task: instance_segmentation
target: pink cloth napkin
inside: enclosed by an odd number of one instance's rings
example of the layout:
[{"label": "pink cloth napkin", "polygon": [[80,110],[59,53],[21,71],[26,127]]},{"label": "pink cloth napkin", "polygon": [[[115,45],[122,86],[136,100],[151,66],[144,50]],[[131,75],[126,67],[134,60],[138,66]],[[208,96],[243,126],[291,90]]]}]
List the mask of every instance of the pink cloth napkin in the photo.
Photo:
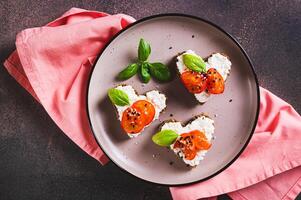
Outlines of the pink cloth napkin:
[{"label": "pink cloth napkin", "polygon": [[115,15],[109,15],[105,13],[80,9],[76,8],[72,8],[60,17],[43,27],[32,28],[24,30],[17,35],[16,42],[17,51],[13,52],[4,64],[8,71],[33,97],[40,102],[54,121],[69,138],[88,154],[103,164],[109,161],[96,142],[90,130],[85,108],[85,97],[87,81],[91,70],[91,66],[95,58],[110,38],[119,31],[135,20],[130,16],[121,14]]},{"label": "pink cloth napkin", "polygon": [[216,196],[220,194],[228,193],[234,199],[243,200],[247,199],[256,200],[294,199],[301,190],[301,117],[290,105],[268,91],[260,87],[260,93],[261,97],[259,118],[255,132],[249,145],[239,158],[228,168],[218,175],[204,182],[199,183],[183,187],[175,187],[170,189],[174,200],[188,200]]},{"label": "pink cloth napkin", "polygon": [[[41,103],[47,112],[64,133],[82,149],[101,163],[105,164],[108,160],[96,143],[89,127],[85,109],[85,89],[90,71],[95,58],[100,51],[111,37],[134,20],[132,17],[123,14],[109,15],[105,13],[72,8],[61,17],[43,27],[27,29],[17,35],[16,44],[17,50],[11,54],[4,64],[8,71],[35,99]],[[227,192],[233,199],[294,199],[301,189],[301,166],[301,118],[291,106],[261,87],[261,107],[259,119],[255,134],[250,144],[236,162],[223,172],[210,180],[189,186],[172,188],[170,190],[174,199],[195,199],[213,197]]]}]

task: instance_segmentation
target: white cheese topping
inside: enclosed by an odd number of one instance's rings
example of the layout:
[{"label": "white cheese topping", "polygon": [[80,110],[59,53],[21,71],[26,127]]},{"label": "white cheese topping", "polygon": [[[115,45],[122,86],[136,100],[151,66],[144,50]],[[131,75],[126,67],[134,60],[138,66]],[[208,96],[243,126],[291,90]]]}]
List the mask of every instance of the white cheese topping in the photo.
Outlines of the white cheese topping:
[{"label": "white cheese topping", "polygon": [[[124,92],[128,95],[129,99],[130,105],[125,106],[121,106],[115,105],[117,109],[119,121],[120,120],[121,122],[122,118],[123,112],[134,103],[139,100],[146,100],[152,103],[155,109],[155,115],[153,121],[159,118],[159,116],[160,112],[166,108],[166,98],[164,94],[162,94],[155,90],[150,91],[145,94],[147,95],[137,95],[135,91],[132,86],[128,85],[121,85],[116,87],[116,89],[122,90]],[[128,134],[128,135],[130,138],[135,137],[137,137],[143,130],[139,133],[133,134]]]},{"label": "white cheese topping", "polygon": [[[208,59],[208,62],[206,62],[206,67],[207,71],[209,68],[215,68],[222,76],[225,81],[230,72],[232,63],[231,62],[227,57],[219,53],[214,53],[216,54],[212,54]],[[187,50],[187,51],[177,57],[177,67],[180,74],[189,69],[185,66],[185,65],[183,61],[183,55],[186,54],[190,54],[197,55],[194,51],[190,50]],[[198,94],[194,94],[197,100],[202,103],[206,102],[209,99],[210,95],[208,92],[205,91]]]},{"label": "white cheese topping", "polygon": [[146,93],[146,99],[148,100],[154,105],[156,113],[155,112],[154,120],[159,118],[159,116],[160,112],[166,108],[166,99],[165,95],[161,94],[156,90],[152,90],[152,91]]},{"label": "white cheese topping", "polygon": [[207,69],[211,68],[215,68],[222,76],[225,81],[227,77],[230,72],[232,62],[231,64],[231,62],[227,57],[219,53],[216,53],[212,55],[208,58],[208,65],[206,67]]},{"label": "white cheese topping", "polygon": [[[162,130],[172,130],[179,134],[180,135],[183,133],[187,133],[194,130],[198,130],[204,132],[207,139],[211,142],[213,137],[214,131],[214,121],[211,119],[205,116],[200,116],[188,124],[187,124],[184,128],[180,122],[168,122],[163,125],[161,129]],[[170,147],[174,152],[176,154],[180,157],[181,157],[183,161],[187,164],[191,166],[196,166],[201,162],[199,161],[203,160],[205,155],[208,151],[209,150],[204,150],[198,151],[196,156],[194,159],[190,160],[185,159],[184,153],[178,148],[176,149],[173,148],[174,144],[170,145]]]}]

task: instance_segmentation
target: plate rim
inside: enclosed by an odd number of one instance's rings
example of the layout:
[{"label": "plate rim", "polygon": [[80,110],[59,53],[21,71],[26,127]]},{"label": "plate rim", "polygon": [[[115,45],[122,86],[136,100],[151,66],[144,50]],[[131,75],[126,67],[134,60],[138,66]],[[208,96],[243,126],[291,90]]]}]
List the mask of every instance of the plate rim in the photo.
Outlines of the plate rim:
[{"label": "plate rim", "polygon": [[[221,173],[236,161],[246,148],[250,142],[251,139],[254,134],[258,119],[260,107],[260,95],[259,84],[257,76],[255,71],[254,66],[250,58],[243,47],[241,45],[232,35],[216,24],[204,18],[188,14],[180,13],[160,13],[162,14],[157,14],[144,17],[130,24],[123,29],[116,33],[104,46],[100,51],[97,56],[93,65],[91,71],[89,75],[85,92],[86,92],[85,105],[86,103],[86,113],[91,131],[96,142],[107,158],[116,166],[122,171],[128,174],[148,183],[154,184],[156,185],[173,187],[176,186],[184,186],[205,181]],[[245,143],[239,152],[223,167],[214,173],[210,175],[195,181],[188,182],[177,184],[168,184],[155,182],[147,180],[132,173],[128,171],[123,167],[114,161],[108,154],[100,144],[97,138],[91,122],[90,114],[88,105],[89,93],[90,86],[92,75],[94,71],[96,65],[99,59],[108,46],[120,35],[127,30],[132,27],[143,22],[156,18],[165,17],[175,17],[173,16],[180,17],[184,17],[192,19],[195,19],[199,21],[204,22],[216,28],[220,31],[224,33],[228,38],[232,40],[244,55],[248,62],[254,77],[256,85],[257,97],[257,105],[255,119],[251,132]]]}]

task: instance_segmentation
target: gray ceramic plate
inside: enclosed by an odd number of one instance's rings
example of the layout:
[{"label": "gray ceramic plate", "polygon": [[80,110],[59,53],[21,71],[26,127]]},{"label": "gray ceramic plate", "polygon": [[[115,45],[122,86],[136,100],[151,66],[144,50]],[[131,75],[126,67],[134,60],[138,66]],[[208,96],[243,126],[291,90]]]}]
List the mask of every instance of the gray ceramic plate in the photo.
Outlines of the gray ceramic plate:
[{"label": "gray ceramic plate", "polygon": [[[178,14],[165,14],[145,18],[136,22],[119,33],[106,47],[101,53],[95,65],[88,84],[87,103],[88,116],[95,137],[100,146],[110,159],[121,168],[137,177],[150,182],[167,185],[182,185],[208,179],[227,168],[239,155],[247,145],[253,133],[257,120],[259,109],[259,90],[256,76],[249,59],[238,43],[227,33],[213,24],[200,18]],[[123,68],[136,59],[137,53],[137,46],[140,38],[143,38],[151,44],[152,50],[150,61],[160,61],[169,65],[170,69],[174,72],[175,68],[174,56],[180,52],[191,49],[203,57],[207,57],[214,52],[222,52],[228,55],[232,62],[231,74],[227,80],[225,92],[221,95],[212,96],[209,101],[202,105],[198,104],[195,98],[181,84],[178,77],[175,75],[170,83],[161,84],[153,81],[143,86],[136,76],[122,83],[131,84],[140,94],[156,88],[167,95],[167,109],[161,114],[160,119],[156,121],[144,131],[142,135],[134,139],[129,139],[122,131],[114,109],[107,96],[107,90],[121,83],[114,78]],[[190,169],[168,149],[157,146],[152,142],[151,137],[158,129],[159,123],[170,118],[171,113],[174,119],[185,122],[203,112],[208,113],[215,121],[215,132],[216,138],[211,149],[198,167]]]}]

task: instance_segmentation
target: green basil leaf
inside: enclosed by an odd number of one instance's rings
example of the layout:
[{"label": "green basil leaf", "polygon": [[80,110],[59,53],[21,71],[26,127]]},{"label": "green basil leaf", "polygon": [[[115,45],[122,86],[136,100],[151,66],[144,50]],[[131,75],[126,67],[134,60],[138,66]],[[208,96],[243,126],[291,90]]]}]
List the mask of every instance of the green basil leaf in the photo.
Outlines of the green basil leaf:
[{"label": "green basil leaf", "polygon": [[151,77],[149,71],[149,63],[142,63],[141,65],[140,72],[141,78],[143,82],[143,83],[147,83],[149,82]]},{"label": "green basil leaf", "polygon": [[138,52],[138,58],[140,62],[143,62],[147,60],[151,52],[151,48],[149,44],[142,38],[141,38],[139,43]]},{"label": "green basil leaf", "polygon": [[177,139],[178,135],[175,131],[171,130],[163,130],[159,132],[152,136],[152,141],[156,144],[160,146],[165,146],[163,147],[169,146],[174,143],[175,140]]},{"label": "green basil leaf", "polygon": [[126,68],[119,73],[117,78],[121,80],[125,80],[130,78],[136,74],[138,70],[139,67],[138,64],[134,63],[129,65]]},{"label": "green basil leaf", "polygon": [[108,95],[113,104],[120,106],[130,105],[129,100],[129,98],[127,94],[121,90],[114,88],[108,90]]},{"label": "green basil leaf", "polygon": [[158,63],[151,63],[150,66],[150,74],[158,80],[161,81],[166,81],[170,80],[171,76],[171,74],[168,67],[161,63],[157,62]]},{"label": "green basil leaf", "polygon": [[194,71],[199,72],[206,72],[206,65],[203,59],[200,57],[196,55],[190,54],[184,54],[183,57],[183,61],[186,67]]}]

